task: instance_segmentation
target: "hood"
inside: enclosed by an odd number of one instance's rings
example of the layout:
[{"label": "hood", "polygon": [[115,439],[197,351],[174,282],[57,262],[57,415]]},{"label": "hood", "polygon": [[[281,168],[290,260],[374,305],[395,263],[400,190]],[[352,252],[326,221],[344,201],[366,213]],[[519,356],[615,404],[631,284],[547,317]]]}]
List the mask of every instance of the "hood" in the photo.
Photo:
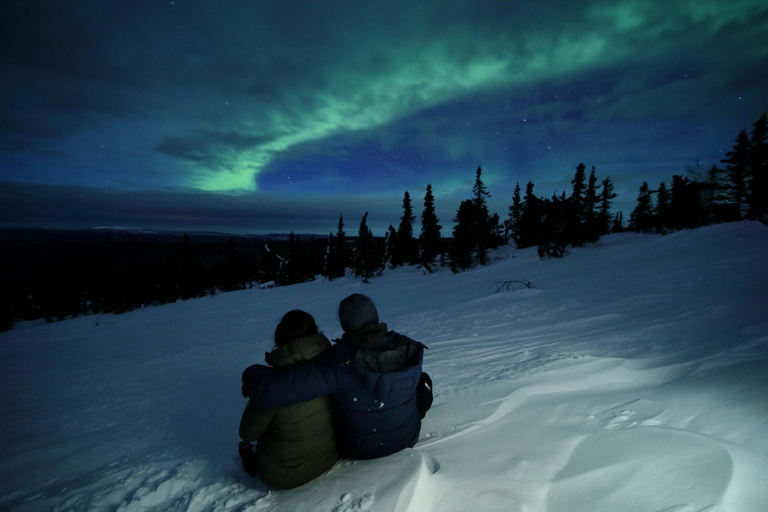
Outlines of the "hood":
[{"label": "hood", "polygon": [[369,325],[359,330],[351,332],[345,332],[339,342],[345,345],[363,349],[376,347],[381,344],[387,332],[387,323],[378,323]]},{"label": "hood", "polygon": [[361,371],[366,387],[382,402],[390,400],[404,400],[412,397],[420,379],[424,345],[394,332],[380,345],[375,347],[358,350],[355,356],[355,365]]}]

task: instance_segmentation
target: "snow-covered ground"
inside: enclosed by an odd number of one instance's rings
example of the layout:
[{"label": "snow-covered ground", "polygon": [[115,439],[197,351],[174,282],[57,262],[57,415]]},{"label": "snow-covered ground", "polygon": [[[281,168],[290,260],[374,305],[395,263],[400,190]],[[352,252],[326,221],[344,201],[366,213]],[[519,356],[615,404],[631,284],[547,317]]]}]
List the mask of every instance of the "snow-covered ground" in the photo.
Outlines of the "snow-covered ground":
[{"label": "snow-covered ground", "polygon": [[[618,511],[623,512],[768,511],[768,227],[746,221],[659,236],[625,233],[605,237],[599,246],[576,249],[564,259],[540,262],[534,249],[500,251],[501,261],[456,275],[444,269],[426,276],[414,268],[396,269],[364,286],[352,278],[273,289],[255,289],[135,311],[117,316],[91,316],[52,324],[26,323],[0,335],[0,510],[347,511]],[[436,397],[416,448],[374,461],[342,461],[314,482],[292,491],[274,491],[241,471],[237,455],[237,428],[244,401],[240,394],[240,372],[270,349],[273,330],[283,313],[297,307],[312,313],[329,338],[341,335],[335,312],[340,299],[353,292],[366,293],[376,301],[382,322],[428,345],[424,366],[434,379]],[[516,284],[495,294],[494,281],[529,280],[535,289]]]}]

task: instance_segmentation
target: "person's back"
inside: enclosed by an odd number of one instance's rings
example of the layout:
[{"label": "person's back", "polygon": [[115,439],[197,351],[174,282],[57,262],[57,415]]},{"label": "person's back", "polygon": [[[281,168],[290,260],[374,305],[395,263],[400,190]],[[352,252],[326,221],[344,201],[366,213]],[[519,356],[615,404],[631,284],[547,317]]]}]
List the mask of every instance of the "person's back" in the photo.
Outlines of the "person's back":
[{"label": "person's back", "polygon": [[[287,489],[299,486],[316,478],[333,466],[339,457],[334,435],[334,413],[332,399],[327,396],[320,396],[312,399],[279,409],[265,410],[249,402],[241,420],[240,435],[244,442],[257,441],[252,470],[271,487]],[[267,363],[276,368],[287,368],[299,363],[314,359],[331,347],[330,343],[324,335],[318,333],[312,317],[306,313],[297,310],[285,314],[275,333],[276,348],[265,356]]]},{"label": "person's back", "polygon": [[386,324],[378,322],[378,315],[372,302],[365,296],[355,294],[342,301],[339,310],[340,321],[345,332],[330,351],[311,363],[297,366],[287,371],[271,371],[255,364],[244,372],[243,383],[251,399],[268,407],[282,406],[322,394],[331,393],[335,404],[338,417],[337,429],[339,448],[343,456],[356,459],[365,459],[381,457],[415,445],[420,431],[421,419],[431,403],[431,391],[427,386],[423,391],[428,394],[428,400],[421,400],[423,345],[393,331],[388,331]]},{"label": "person's back", "polygon": [[[386,331],[386,324],[378,324],[354,333],[346,333],[332,349],[340,384],[333,397],[339,419],[339,446],[342,453],[351,457],[364,459],[384,456],[415,445],[419,435],[422,416],[418,410],[417,387],[422,371],[423,345],[393,331]],[[376,343],[369,346],[357,344],[365,339]]]}]

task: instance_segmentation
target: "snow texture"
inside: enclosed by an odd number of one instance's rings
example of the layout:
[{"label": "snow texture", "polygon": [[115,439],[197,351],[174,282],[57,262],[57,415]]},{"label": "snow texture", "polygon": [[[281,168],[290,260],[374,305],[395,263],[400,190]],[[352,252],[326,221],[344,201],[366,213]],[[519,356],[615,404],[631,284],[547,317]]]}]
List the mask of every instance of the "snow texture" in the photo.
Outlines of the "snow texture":
[{"label": "snow texture", "polygon": [[[751,512],[768,510],[768,318],[768,227],[744,221],[660,236],[625,233],[604,237],[599,246],[575,249],[562,260],[539,261],[535,249],[499,251],[490,265],[455,275],[444,269],[425,275],[416,268],[400,268],[364,285],[351,278],[279,288],[245,290],[112,316],[89,316],[52,324],[23,323],[0,335],[0,411],[0,509],[16,511],[336,511],[494,511]],[[336,312],[339,300],[356,291],[373,297],[383,322],[429,346],[424,363],[434,382],[435,402],[425,418],[417,447],[379,460],[341,461],[319,479],[291,491],[273,491],[242,472],[237,455],[237,428],[244,401],[240,394],[240,372],[271,348],[274,327],[285,312],[298,307],[311,313],[329,338],[341,335]],[[494,294],[494,281],[529,280],[536,288],[514,287]]]}]

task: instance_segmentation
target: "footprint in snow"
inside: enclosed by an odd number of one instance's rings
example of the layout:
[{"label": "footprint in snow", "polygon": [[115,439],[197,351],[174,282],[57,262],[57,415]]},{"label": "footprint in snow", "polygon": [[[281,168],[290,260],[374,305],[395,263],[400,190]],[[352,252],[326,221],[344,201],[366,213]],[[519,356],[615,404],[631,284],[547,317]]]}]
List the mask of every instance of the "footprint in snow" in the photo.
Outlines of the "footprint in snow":
[{"label": "footprint in snow", "polygon": [[357,498],[353,497],[351,493],[346,493],[340,497],[341,503],[333,509],[333,512],[362,512],[370,509],[374,502],[372,493],[367,493],[361,497]]}]

